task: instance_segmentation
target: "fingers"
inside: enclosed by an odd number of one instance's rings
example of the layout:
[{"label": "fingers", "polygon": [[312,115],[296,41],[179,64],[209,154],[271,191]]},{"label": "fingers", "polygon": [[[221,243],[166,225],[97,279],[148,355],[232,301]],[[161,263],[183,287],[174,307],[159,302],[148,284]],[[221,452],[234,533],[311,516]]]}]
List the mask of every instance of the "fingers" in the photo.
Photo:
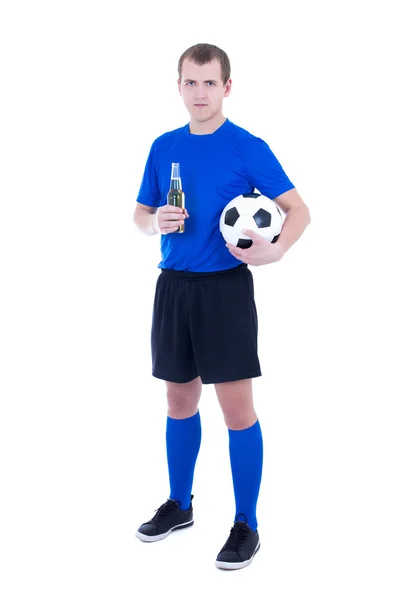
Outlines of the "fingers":
[{"label": "fingers", "polygon": [[182,220],[186,218],[187,218],[185,214],[179,213],[160,213],[159,216],[160,220],[169,221],[175,221]]},{"label": "fingers", "polygon": [[174,232],[183,224],[185,219],[189,217],[187,210],[171,205],[165,205],[160,207],[158,211],[158,221],[160,232],[165,234]]},{"label": "fingers", "polygon": [[186,209],[182,209],[178,207],[166,205],[160,208],[158,212],[159,212],[159,218],[166,221],[181,220],[186,218],[189,216]]},{"label": "fingers", "polygon": [[171,205],[164,205],[158,209],[160,214],[161,213],[167,213],[176,214],[174,213],[183,214],[187,214],[187,208],[183,209],[177,206]]},{"label": "fingers", "polygon": [[167,221],[162,225],[160,227],[162,233],[170,233],[177,230],[181,224],[182,225],[184,223],[183,219],[182,221]]}]

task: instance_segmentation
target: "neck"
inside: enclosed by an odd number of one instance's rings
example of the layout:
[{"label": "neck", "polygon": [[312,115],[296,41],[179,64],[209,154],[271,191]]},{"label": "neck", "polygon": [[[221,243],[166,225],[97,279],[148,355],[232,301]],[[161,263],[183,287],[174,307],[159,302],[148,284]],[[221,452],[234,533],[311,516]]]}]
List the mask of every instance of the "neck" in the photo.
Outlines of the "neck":
[{"label": "neck", "polygon": [[210,119],[203,122],[191,120],[189,124],[189,129],[191,134],[200,135],[212,134],[220,127],[223,125],[226,120],[222,113],[216,115]]}]

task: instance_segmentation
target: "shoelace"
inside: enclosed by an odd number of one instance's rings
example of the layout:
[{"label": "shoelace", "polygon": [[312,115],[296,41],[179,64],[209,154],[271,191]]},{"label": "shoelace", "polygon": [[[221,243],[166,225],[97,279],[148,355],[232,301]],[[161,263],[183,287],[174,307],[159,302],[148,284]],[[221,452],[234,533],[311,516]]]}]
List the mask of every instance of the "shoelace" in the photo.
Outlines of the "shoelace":
[{"label": "shoelace", "polygon": [[234,526],[231,529],[229,537],[222,550],[230,549],[229,550],[237,551],[245,539],[246,539],[250,532],[248,528],[245,526],[245,522],[235,522]]},{"label": "shoelace", "polygon": [[168,517],[175,512],[179,506],[179,502],[168,500],[156,510],[156,514],[154,516],[149,522],[156,524],[160,524]]}]

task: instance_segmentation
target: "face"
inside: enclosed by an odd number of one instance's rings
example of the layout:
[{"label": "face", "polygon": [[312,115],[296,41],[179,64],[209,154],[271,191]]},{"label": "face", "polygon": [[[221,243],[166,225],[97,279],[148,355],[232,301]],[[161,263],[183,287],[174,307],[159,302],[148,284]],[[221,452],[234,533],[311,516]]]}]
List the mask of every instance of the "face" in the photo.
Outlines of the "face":
[{"label": "face", "polygon": [[204,122],[222,114],[223,98],[229,96],[232,82],[230,78],[224,86],[221,77],[221,64],[216,60],[201,66],[185,58],[182,67],[182,77],[178,81],[179,90],[185,105],[193,121]]}]

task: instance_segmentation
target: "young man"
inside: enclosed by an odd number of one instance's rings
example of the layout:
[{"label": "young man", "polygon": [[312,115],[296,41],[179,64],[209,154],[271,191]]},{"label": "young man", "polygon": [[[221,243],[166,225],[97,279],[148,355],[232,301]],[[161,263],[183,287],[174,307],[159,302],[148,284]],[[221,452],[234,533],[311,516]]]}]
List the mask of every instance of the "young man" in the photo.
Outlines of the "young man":
[{"label": "young man", "polygon": [[[231,92],[230,62],[225,52],[212,44],[198,44],[185,51],[178,63],[178,88],[190,116],[189,124],[159,136],[151,146],[135,208],[134,221],[139,230],[148,235],[161,233],[161,272],[156,284],[151,335],[152,375],[165,381],[167,401],[166,446],[170,487],[169,497],[152,519],[139,527],[136,536],[143,541],[159,541],[172,532],[193,525],[192,488],[195,466],[201,442],[201,424],[198,406],[203,384],[213,384],[228,428],[230,458],[236,509],[230,533],[215,562],[218,568],[237,569],[249,565],[260,547],[256,509],[262,475],[263,447],[261,428],[253,404],[252,379],[261,375],[257,349],[257,313],[254,299],[253,278],[248,265],[264,265],[279,261],[302,234],[310,221],[309,211],[267,144],[223,116],[223,101]],[[226,244],[219,230],[220,214],[228,202],[240,194],[256,190],[276,202],[286,215],[281,235],[276,243],[269,243],[253,231],[245,231],[254,241],[250,248],[242,249]],[[185,210],[167,204],[172,162],[180,162],[182,183],[186,198]],[[183,233],[175,233],[183,222],[185,226]]]}]

